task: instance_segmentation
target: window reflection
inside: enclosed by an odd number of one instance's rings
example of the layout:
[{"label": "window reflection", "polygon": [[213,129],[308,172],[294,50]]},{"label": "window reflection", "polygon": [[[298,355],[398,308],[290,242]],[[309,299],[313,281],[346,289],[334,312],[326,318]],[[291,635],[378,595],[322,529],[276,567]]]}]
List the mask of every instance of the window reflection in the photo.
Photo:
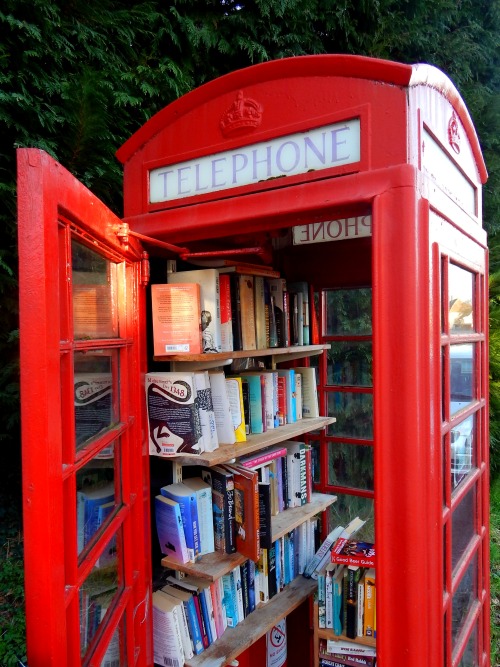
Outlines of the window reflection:
[{"label": "window reflection", "polygon": [[477,492],[475,485],[463,498],[453,511],[452,518],[452,570],[454,570],[470,543],[476,532],[475,523],[475,495]]},{"label": "window reflection", "polygon": [[329,452],[328,459],[329,463],[328,474],[328,484],[336,486],[342,486],[355,489],[373,490],[373,447],[365,445],[331,442],[329,445]]},{"label": "window reflection", "polygon": [[473,603],[477,598],[477,555],[475,555],[465,572],[456,591],[453,596],[452,603],[452,640],[455,641],[459,632],[463,626],[464,622]]},{"label": "window reflection", "polygon": [[337,422],[327,427],[328,435],[343,436],[356,438],[371,439],[373,435],[373,394],[348,392],[330,392],[328,395],[328,415],[336,417]]},{"label": "window reflection", "polygon": [[474,447],[474,415],[471,415],[453,428],[450,433],[451,461],[451,486],[452,492],[466,476],[475,464]]},{"label": "window reflection", "polygon": [[92,640],[112,603],[118,590],[118,577],[117,560],[114,565],[106,568],[95,568],[86,579],[79,591],[80,619],[80,640],[81,656],[85,655],[87,648]]},{"label": "window reflection", "polygon": [[372,385],[372,342],[332,342],[331,347],[327,354],[327,385],[353,386],[361,386],[368,387]]},{"label": "window reflection", "polygon": [[359,517],[366,522],[356,534],[356,539],[369,542],[375,542],[374,509],[374,503],[373,499],[354,495],[338,493],[336,502],[331,505],[328,510],[328,532],[340,525],[346,527],[354,518]]},{"label": "window reflection", "polygon": [[471,272],[450,263],[448,275],[449,279],[448,283],[449,297],[448,319],[450,333],[457,333],[470,332],[474,330],[473,296],[474,276]]},{"label": "window reflection", "polygon": [[[80,554],[91,541],[96,533],[101,530],[108,521],[117,503],[115,495],[114,467],[112,462],[94,459],[77,472],[76,478],[77,490],[77,518],[78,554]],[[109,555],[115,547],[114,545],[107,545]]]},{"label": "window reflection", "polygon": [[363,289],[331,290],[326,291],[326,312],[325,335],[329,336],[342,335],[371,335],[372,329],[372,292],[371,288],[361,288]]},{"label": "window reflection", "polygon": [[456,414],[461,409],[470,404],[474,397],[473,386],[474,388],[474,348],[473,344],[450,345],[450,415]]}]

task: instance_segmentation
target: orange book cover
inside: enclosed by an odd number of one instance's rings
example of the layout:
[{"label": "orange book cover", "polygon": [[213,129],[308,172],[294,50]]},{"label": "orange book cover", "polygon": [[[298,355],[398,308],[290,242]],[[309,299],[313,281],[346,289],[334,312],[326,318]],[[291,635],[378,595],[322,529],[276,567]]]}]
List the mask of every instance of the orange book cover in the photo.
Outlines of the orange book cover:
[{"label": "orange book cover", "polygon": [[200,286],[196,283],[178,283],[176,284],[155,284],[151,286],[153,337],[154,343],[154,356],[160,356],[182,354],[202,354],[202,343],[200,314],[201,310],[200,299]]},{"label": "orange book cover", "polygon": [[256,562],[260,555],[260,530],[259,507],[259,496],[258,475],[257,471],[250,470],[236,464],[228,464],[223,466],[232,473],[234,478],[235,500],[236,542],[237,552]]}]

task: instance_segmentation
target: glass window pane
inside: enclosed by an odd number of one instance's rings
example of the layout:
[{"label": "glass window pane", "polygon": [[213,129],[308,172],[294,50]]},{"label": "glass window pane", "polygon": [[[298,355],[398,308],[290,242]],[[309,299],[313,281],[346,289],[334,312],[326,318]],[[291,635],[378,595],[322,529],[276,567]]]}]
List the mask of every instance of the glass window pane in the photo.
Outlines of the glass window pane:
[{"label": "glass window pane", "polygon": [[372,386],[372,346],[371,342],[333,342],[330,349],[327,353],[327,385],[354,386],[363,386],[367,387]]},{"label": "glass window pane", "polygon": [[368,446],[344,443],[330,442],[328,448],[328,484],[336,486],[342,486],[355,489],[373,490],[373,448]]},{"label": "glass window pane", "polygon": [[94,459],[76,473],[77,495],[77,534],[78,538],[77,553],[80,554],[98,532],[109,520],[118,501],[115,491],[115,472],[113,463],[107,460]]},{"label": "glass window pane", "polygon": [[474,379],[474,347],[472,344],[450,345],[450,414],[453,415],[471,403],[474,397],[473,393]]},{"label": "glass window pane", "polygon": [[103,568],[94,568],[83,584],[79,592],[80,612],[80,640],[81,656],[85,655],[87,648],[92,640],[112,603],[118,591],[119,578],[118,573],[118,560],[113,565]]},{"label": "glass window pane", "polygon": [[477,639],[477,624],[473,629],[471,635],[467,644],[463,655],[457,667],[479,667],[479,661],[477,656],[478,652]]},{"label": "glass window pane", "polygon": [[452,640],[454,643],[461,629],[469,611],[473,603],[477,598],[477,553],[473,558],[470,564],[466,570],[452,599]]},{"label": "glass window pane", "polygon": [[374,512],[374,499],[342,493],[337,494],[337,501],[330,506],[328,510],[328,532],[332,530],[339,525],[346,527],[354,518],[359,517],[366,522],[356,534],[356,539],[371,542],[375,542]]},{"label": "glass window pane", "polygon": [[464,269],[450,263],[448,276],[449,292],[449,300],[448,317],[450,334],[468,332],[474,331],[473,302],[474,274]]},{"label": "glass window pane", "polygon": [[117,377],[117,356],[115,351],[103,350],[95,350],[90,353],[84,352],[76,352],[74,356],[75,425],[77,448],[118,421],[119,417],[115,413],[117,402],[114,395],[113,374]]},{"label": "glass window pane", "polygon": [[326,310],[325,335],[329,336],[342,335],[371,335],[372,329],[372,292],[371,288],[357,288],[359,289],[336,290],[330,290],[326,291]]},{"label": "glass window pane", "polygon": [[112,264],[101,255],[73,240],[72,245],[72,282],[74,339],[81,339],[110,338],[118,335],[111,281]]},{"label": "glass window pane", "polygon": [[358,438],[371,439],[373,434],[373,394],[346,392],[328,392],[328,416],[335,417],[337,421],[333,424],[327,427],[328,435],[340,436]]},{"label": "glass window pane", "polygon": [[320,458],[320,441],[310,441],[312,448],[312,473],[313,481],[316,485],[320,483],[320,465],[321,467]]},{"label": "glass window pane", "polygon": [[465,478],[470,470],[475,466],[474,433],[474,415],[470,415],[452,429],[450,433],[451,461],[451,486],[452,490],[456,488],[461,481]]},{"label": "glass window pane", "polygon": [[452,518],[452,569],[454,569],[467,548],[475,533],[475,501],[476,487],[474,486],[464,497],[453,511]]},{"label": "glass window pane", "polygon": [[[126,663],[122,658],[120,650],[120,645],[125,646],[125,617],[123,617],[112,638],[107,649],[104,657],[99,667],[125,667]],[[123,638],[121,642],[119,637]]]}]

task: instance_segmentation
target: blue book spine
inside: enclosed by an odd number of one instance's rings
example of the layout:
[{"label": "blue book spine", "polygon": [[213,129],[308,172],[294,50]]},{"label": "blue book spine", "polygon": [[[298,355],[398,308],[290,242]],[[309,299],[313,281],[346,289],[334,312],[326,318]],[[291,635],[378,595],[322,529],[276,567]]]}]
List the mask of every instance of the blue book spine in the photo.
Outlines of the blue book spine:
[{"label": "blue book spine", "polygon": [[172,490],[167,487],[162,487],[161,494],[179,503],[181,512],[182,522],[184,530],[187,548],[190,561],[194,562],[200,553],[199,529],[199,525],[196,496],[194,493],[187,495],[181,495]]},{"label": "blue book spine", "polygon": [[186,612],[189,630],[193,644],[193,651],[197,655],[204,651],[201,629],[200,629],[195,606],[194,600],[192,597],[184,603],[185,605]]},{"label": "blue book spine", "polygon": [[251,431],[253,434],[258,433],[264,433],[264,425],[262,411],[262,398],[261,377],[257,373],[256,375],[244,375],[244,376],[248,383],[249,392],[250,414]]},{"label": "blue book spine", "polygon": [[232,572],[223,576],[223,590],[224,594],[223,601],[226,611],[227,623],[228,627],[235,627],[238,622],[238,616],[236,594],[236,589],[234,579]]},{"label": "blue book spine", "polygon": [[204,591],[200,591],[199,598],[201,609],[202,614],[209,645],[214,641],[214,638],[211,630],[210,615]]},{"label": "blue book spine", "polygon": [[256,565],[254,561],[250,560],[248,562],[248,572],[247,570],[248,578],[248,587],[249,609],[249,613],[254,612],[256,604],[255,593],[255,569]]}]

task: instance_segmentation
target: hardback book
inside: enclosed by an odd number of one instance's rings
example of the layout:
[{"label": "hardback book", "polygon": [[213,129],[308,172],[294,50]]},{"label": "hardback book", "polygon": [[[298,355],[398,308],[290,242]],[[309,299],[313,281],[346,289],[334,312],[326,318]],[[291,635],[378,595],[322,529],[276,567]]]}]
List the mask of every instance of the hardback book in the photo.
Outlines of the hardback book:
[{"label": "hardback book", "polygon": [[358,517],[355,517],[342,532],[338,537],[335,543],[332,548],[332,553],[339,554],[342,550],[346,542],[352,538],[356,533],[366,522]]},{"label": "hardback book", "polygon": [[153,632],[154,662],[158,664],[179,665],[183,665],[185,661],[185,656],[182,641],[178,616],[173,613],[176,606],[167,596],[156,590],[152,595],[153,618]]},{"label": "hardback book", "polygon": [[160,494],[155,496],[155,514],[156,526],[161,552],[171,558],[175,561],[182,564],[189,562],[189,556],[186,544],[186,540],[182,520],[180,504]]},{"label": "hardback book", "polygon": [[286,377],[286,399],[287,419],[287,423],[292,423],[296,422],[296,398],[295,373],[295,369],[278,369],[278,377]]},{"label": "hardback book", "polygon": [[178,482],[161,487],[160,494],[178,503],[180,507],[182,520],[189,560],[193,563],[200,556],[199,525],[197,503],[195,492],[188,486],[182,482]]},{"label": "hardback book", "polygon": [[356,639],[357,635],[357,616],[358,594],[358,585],[363,573],[363,568],[349,565],[347,568],[347,587],[345,604],[346,612],[346,624],[345,633],[348,638],[352,639]]},{"label": "hardback book", "polygon": [[295,388],[296,386],[295,394],[296,402],[295,400],[296,406],[296,417],[297,421],[302,420],[303,416],[302,405],[302,374],[295,370]]},{"label": "hardback book", "polygon": [[221,343],[222,351],[233,351],[233,336],[232,317],[231,296],[230,279],[228,274],[219,274],[220,301],[221,325]]},{"label": "hardback book", "polygon": [[233,570],[227,574],[223,575],[222,579],[223,585],[223,602],[226,610],[227,626],[230,627],[235,627],[238,623],[238,607],[235,576]]},{"label": "hardback book", "polygon": [[271,505],[271,497],[270,484],[267,482],[258,482],[259,498],[259,543],[261,549],[268,549],[272,546]]},{"label": "hardback book", "polygon": [[230,408],[233,424],[235,438],[236,442],[242,442],[246,441],[246,430],[244,410],[243,394],[242,377],[226,377],[227,392],[229,400]]},{"label": "hardback book", "polygon": [[286,305],[286,280],[281,278],[267,280],[270,290],[271,302],[276,325],[277,339],[277,347],[286,347],[287,340]]},{"label": "hardback book", "polygon": [[194,653],[192,640],[190,634],[186,612],[182,601],[169,593],[168,588],[170,587],[165,587],[166,590],[160,588],[157,592],[163,595],[175,605],[173,611],[174,614],[177,618],[177,622],[179,627],[182,645],[185,657],[188,660],[193,657]]},{"label": "hardback book", "polygon": [[344,526],[337,526],[328,534],[319,547],[312,558],[307,563],[304,572],[304,576],[310,578],[317,579],[318,574],[322,571],[331,560],[331,550],[337,539],[344,530]]},{"label": "hardback book", "polygon": [[203,443],[200,419],[196,397],[197,397],[194,373],[190,372],[158,372],[146,374],[146,386],[149,450],[150,454],[165,457],[175,456],[180,453],[191,454],[199,454]]},{"label": "hardback book", "polygon": [[375,637],[375,619],[376,597],[376,587],[375,568],[369,568],[365,574],[364,606],[363,633],[366,636],[371,637]]},{"label": "hardback book", "polygon": [[332,550],[331,561],[335,563],[340,563],[348,565],[357,565],[361,567],[368,568],[375,567],[375,544],[371,542],[360,541],[348,539],[343,545],[339,552]]},{"label": "hardback book", "polygon": [[194,283],[199,285],[200,289],[200,303],[199,320],[201,324],[202,350],[205,353],[214,353],[222,351],[220,299],[219,273],[217,269],[208,268],[186,271],[174,272],[168,274],[168,282],[176,284],[183,283]]},{"label": "hardback book", "polygon": [[283,444],[279,444],[265,448],[256,452],[238,458],[239,463],[245,467],[254,469],[268,464],[272,460],[281,457],[286,456],[287,452],[287,448]]},{"label": "hardback book", "polygon": [[265,430],[265,420],[263,416],[265,413],[265,406],[263,390],[264,381],[260,373],[246,373],[241,373],[241,377],[246,380],[248,386],[250,414],[250,425],[251,433],[256,434],[263,433]]},{"label": "hardback book", "polygon": [[[297,319],[298,329],[297,333],[299,345],[310,345],[310,324],[309,301],[309,286],[307,282],[303,281],[299,281],[297,282],[289,282],[287,285],[287,289],[290,294],[297,297],[298,316]],[[300,324],[302,327],[302,337],[300,331]]]},{"label": "hardback book", "polygon": [[233,423],[225,375],[222,371],[209,371],[209,377],[212,395],[212,399],[219,443],[222,444],[234,444],[236,440]]},{"label": "hardback book", "polygon": [[204,649],[201,630],[199,623],[194,600],[193,593],[177,587],[170,583],[160,589],[183,602],[185,608],[189,631],[193,645],[193,650],[196,655],[202,653]]},{"label": "hardback book", "polygon": [[281,443],[287,447],[287,465],[288,477],[289,499],[289,507],[295,507],[305,505],[307,500],[306,462],[305,452],[306,446],[304,442],[292,441],[285,441]]},{"label": "hardback book", "polygon": [[295,372],[300,373],[301,377],[302,401],[302,418],[319,418],[319,408],[317,386],[316,367],[295,367]]},{"label": "hardback book", "polygon": [[114,508],[115,491],[113,482],[102,481],[94,484],[84,485],[77,493],[77,524],[78,546],[78,553],[80,553],[100,527],[105,517],[103,517],[103,507],[108,506],[110,502]]},{"label": "hardback book", "polygon": [[202,479],[211,485],[212,489],[213,516],[214,532],[215,550],[230,554],[236,551],[235,513],[234,496],[234,479],[232,473],[220,466],[214,466],[209,468],[202,468]]},{"label": "hardback book", "polygon": [[202,337],[200,315],[201,305],[200,286],[191,282],[186,282],[174,285],[166,284],[155,284],[151,286],[153,350],[155,356],[164,356],[182,354],[202,354]]},{"label": "hardback book", "polygon": [[195,493],[198,512],[200,549],[200,555],[215,552],[213,519],[212,496],[212,487],[200,477],[195,477],[191,478],[185,478],[182,482]]},{"label": "hardback book", "polygon": [[284,425],[288,423],[287,404],[287,378],[283,376],[278,376],[277,382],[278,384],[277,394],[278,396],[278,425],[280,426]]},{"label": "hardback book", "polygon": [[242,344],[244,350],[257,350],[256,339],[255,305],[254,282],[254,278],[250,275],[239,275],[240,310]]},{"label": "hardback book", "polygon": [[255,317],[256,343],[257,349],[266,349],[268,346],[268,337],[267,333],[269,324],[266,320],[266,284],[264,276],[254,276],[254,299]]},{"label": "hardback book", "polygon": [[236,540],[236,548],[239,553],[254,561],[258,560],[260,553],[260,525],[259,502],[259,485],[257,472],[236,464],[227,464],[223,466],[233,474],[234,484]]},{"label": "hardback book", "polygon": [[198,407],[202,432],[204,451],[215,451],[219,445],[215,415],[212,396],[212,391],[208,371],[198,371],[194,373],[197,395],[196,399]]}]

